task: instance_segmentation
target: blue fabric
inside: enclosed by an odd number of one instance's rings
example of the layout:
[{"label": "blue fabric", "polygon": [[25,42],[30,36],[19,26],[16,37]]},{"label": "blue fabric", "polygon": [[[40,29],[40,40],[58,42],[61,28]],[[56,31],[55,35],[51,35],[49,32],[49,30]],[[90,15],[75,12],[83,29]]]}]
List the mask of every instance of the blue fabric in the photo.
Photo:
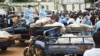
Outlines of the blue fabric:
[{"label": "blue fabric", "polygon": [[34,22],[34,19],[32,18],[28,19],[25,19],[26,23],[26,25],[27,25],[32,22]]},{"label": "blue fabric", "polygon": [[67,19],[62,16],[59,18],[59,22],[65,24],[63,23],[67,23]]},{"label": "blue fabric", "polygon": [[32,8],[26,8],[24,11],[24,15],[26,22],[27,25],[32,22],[34,21],[33,16],[31,9]]},{"label": "blue fabric", "polygon": [[28,16],[32,13],[30,8],[26,8],[24,11],[24,16]]},{"label": "blue fabric", "polygon": [[43,18],[47,16],[47,14],[44,9],[41,8],[39,11],[39,18]]},{"label": "blue fabric", "polygon": [[41,41],[37,40],[35,43],[35,45],[43,47],[45,43]]},{"label": "blue fabric", "polygon": [[61,19],[63,18],[59,18],[59,22],[62,23],[67,23],[67,22],[66,18]]},{"label": "blue fabric", "polygon": [[30,20],[29,19],[24,19],[26,20],[26,24],[27,26],[30,22]]},{"label": "blue fabric", "polygon": [[98,30],[100,27],[100,21],[99,21],[95,24],[95,28]]},{"label": "blue fabric", "polygon": [[[86,18],[82,20],[82,24],[86,24],[92,26],[92,23],[90,19]],[[91,32],[82,32],[82,35],[91,35]]]},{"label": "blue fabric", "polygon": [[82,24],[86,24],[92,26],[92,24],[91,20],[87,19],[83,19],[82,22]]}]

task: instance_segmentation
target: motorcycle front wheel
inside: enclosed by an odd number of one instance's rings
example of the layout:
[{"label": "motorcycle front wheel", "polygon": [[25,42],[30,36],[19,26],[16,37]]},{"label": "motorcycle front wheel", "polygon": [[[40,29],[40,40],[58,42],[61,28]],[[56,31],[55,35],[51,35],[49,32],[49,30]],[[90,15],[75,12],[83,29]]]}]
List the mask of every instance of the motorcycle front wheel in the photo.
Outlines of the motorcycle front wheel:
[{"label": "motorcycle front wheel", "polygon": [[28,47],[24,49],[24,51],[23,56],[35,56],[33,54],[33,50],[30,48]]}]

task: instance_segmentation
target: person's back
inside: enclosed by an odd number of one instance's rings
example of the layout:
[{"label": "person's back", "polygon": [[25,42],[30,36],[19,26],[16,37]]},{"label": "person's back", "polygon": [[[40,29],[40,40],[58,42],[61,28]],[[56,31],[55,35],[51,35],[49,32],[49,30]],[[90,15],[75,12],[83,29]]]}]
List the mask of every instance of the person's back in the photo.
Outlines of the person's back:
[{"label": "person's back", "polygon": [[95,29],[98,31],[100,31],[100,17],[99,19],[95,24]]},{"label": "person's back", "polygon": [[85,51],[84,55],[82,56],[100,56],[100,31],[97,32],[93,34],[93,38],[95,46],[95,47],[89,50]]},{"label": "person's back", "polygon": [[86,17],[82,20],[82,24],[86,24],[92,26],[92,22],[91,21],[88,17],[89,16],[84,16]]},{"label": "person's back", "polygon": [[62,14],[60,18],[59,17],[59,22],[65,25],[67,25],[67,20]]},{"label": "person's back", "polygon": [[67,22],[68,25],[71,24],[75,23],[75,20],[74,15],[70,15],[70,16]]},{"label": "person's back", "polygon": [[90,18],[90,20],[91,20],[93,25],[95,25],[95,23],[96,17],[94,13],[93,12]]},{"label": "person's back", "polygon": [[92,48],[92,49],[85,51],[84,55],[82,56],[100,56],[100,48]]}]

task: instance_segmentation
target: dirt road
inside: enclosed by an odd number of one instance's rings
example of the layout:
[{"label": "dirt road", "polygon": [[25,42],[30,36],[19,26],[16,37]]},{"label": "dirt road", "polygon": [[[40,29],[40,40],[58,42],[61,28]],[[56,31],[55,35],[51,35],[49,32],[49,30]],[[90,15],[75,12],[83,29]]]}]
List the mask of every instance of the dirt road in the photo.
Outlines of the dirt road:
[{"label": "dirt road", "polygon": [[24,48],[29,44],[27,43],[16,43],[16,44],[10,47],[8,47],[7,51],[1,51],[0,49],[0,56],[23,56],[23,54]]},{"label": "dirt road", "polygon": [[[16,44],[10,47],[7,47],[9,48],[5,51],[1,51],[0,49],[0,56],[23,56],[23,52],[25,47],[29,45],[29,43],[28,42],[22,43],[17,42]],[[70,55],[66,55],[64,56],[68,56]]]}]

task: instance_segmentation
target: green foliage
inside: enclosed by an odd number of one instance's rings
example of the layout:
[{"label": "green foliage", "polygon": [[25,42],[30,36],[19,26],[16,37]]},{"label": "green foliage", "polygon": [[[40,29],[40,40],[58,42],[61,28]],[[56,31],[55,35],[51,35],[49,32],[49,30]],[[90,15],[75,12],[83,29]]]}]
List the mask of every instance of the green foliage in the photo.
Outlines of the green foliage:
[{"label": "green foliage", "polygon": [[0,0],[0,2],[4,2],[4,0]]},{"label": "green foliage", "polygon": [[85,0],[86,3],[94,3],[95,0]]},{"label": "green foliage", "polygon": [[28,2],[28,0],[13,0],[13,2]]}]

